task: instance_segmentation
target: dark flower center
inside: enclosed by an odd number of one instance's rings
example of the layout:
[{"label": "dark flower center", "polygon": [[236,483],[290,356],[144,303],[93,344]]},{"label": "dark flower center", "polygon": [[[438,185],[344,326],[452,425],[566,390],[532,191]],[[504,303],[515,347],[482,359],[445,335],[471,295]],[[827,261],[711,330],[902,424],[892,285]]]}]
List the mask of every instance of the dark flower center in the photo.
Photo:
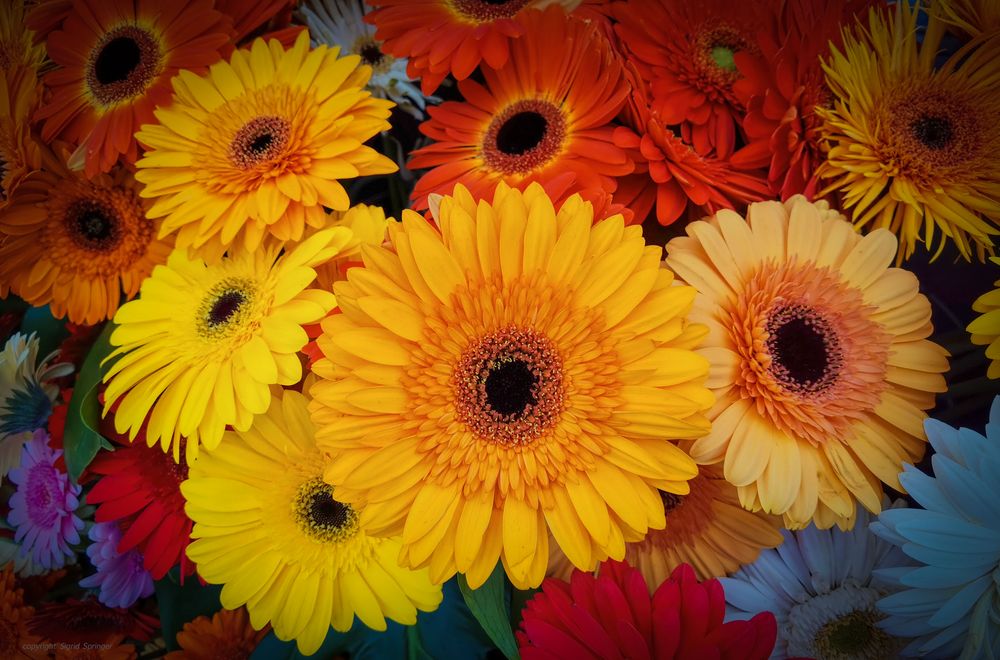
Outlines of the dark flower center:
[{"label": "dark flower center", "polygon": [[898,645],[893,638],[877,626],[878,615],[869,610],[855,610],[825,624],[816,634],[816,649],[821,652],[816,657],[833,658],[850,658],[873,659],[887,657],[894,657]]},{"label": "dark flower center", "polygon": [[668,513],[680,506],[684,500],[683,496],[663,491],[658,491],[664,508],[664,512]]},{"label": "dark flower center", "polygon": [[545,136],[548,123],[542,115],[533,111],[519,112],[511,117],[500,127],[496,137],[496,148],[507,155],[521,155],[538,146]]},{"label": "dark flower center", "polygon": [[485,22],[512,17],[522,8],[528,4],[528,0],[451,0],[452,6],[463,16],[476,22]]},{"label": "dark flower center", "polygon": [[229,290],[221,294],[212,306],[208,316],[208,320],[209,324],[214,326],[226,323],[235,315],[246,301],[246,297],[243,292],[236,290]]},{"label": "dark flower center", "polygon": [[317,477],[300,486],[295,499],[292,504],[293,515],[303,532],[321,542],[341,541],[353,535],[358,529],[358,515],[351,506],[333,499],[333,488]]},{"label": "dark flower center", "polygon": [[141,51],[139,46],[133,38],[123,36],[112,39],[100,50],[94,65],[94,70],[97,80],[103,85],[124,81],[141,64]]},{"label": "dark flower center", "polygon": [[66,225],[69,233],[77,244],[86,249],[98,251],[107,251],[113,249],[119,242],[121,230],[119,221],[113,209],[97,200],[89,199],[81,199],[70,205],[67,210],[65,217]]},{"label": "dark flower center", "polygon": [[487,402],[491,408],[501,415],[510,415],[516,417],[522,416],[528,405],[536,403],[535,390],[538,380],[537,376],[532,372],[524,361],[519,359],[510,359],[496,365],[490,369],[485,382],[486,398]]},{"label": "dark flower center", "polygon": [[914,137],[929,149],[938,150],[943,149],[951,143],[954,135],[954,131],[951,121],[946,117],[930,115],[922,115],[915,120],[911,126]]},{"label": "dark flower center", "polygon": [[123,25],[106,33],[90,55],[86,71],[86,80],[89,91],[100,104],[107,106],[141,95],[160,72],[162,63],[162,54],[157,40],[146,30],[136,25]]},{"label": "dark flower center", "polygon": [[790,389],[812,393],[827,389],[835,381],[842,363],[839,342],[833,328],[829,322],[806,306],[795,304],[781,304],[769,314],[766,329],[768,333],[767,346],[772,362],[770,370],[777,380]]},{"label": "dark flower center", "polygon": [[383,53],[376,43],[369,43],[362,48],[359,53],[364,63],[373,66],[375,66],[381,63],[383,59]]},{"label": "dark flower center", "polygon": [[288,120],[277,116],[259,116],[246,123],[236,134],[230,143],[229,156],[232,163],[241,169],[249,169],[260,163],[280,156],[289,139],[290,127]]},{"label": "dark flower center", "polygon": [[314,525],[321,526],[342,527],[347,521],[349,517],[349,507],[332,499],[332,492],[326,491],[313,493],[309,508],[309,519]]}]

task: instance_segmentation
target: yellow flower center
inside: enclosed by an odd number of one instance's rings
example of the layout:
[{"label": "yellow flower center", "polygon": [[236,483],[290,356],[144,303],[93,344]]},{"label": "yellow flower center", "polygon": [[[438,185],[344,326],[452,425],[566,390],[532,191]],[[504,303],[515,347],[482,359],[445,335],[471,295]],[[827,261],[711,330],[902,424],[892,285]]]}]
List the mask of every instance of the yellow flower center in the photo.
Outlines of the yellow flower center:
[{"label": "yellow flower center", "polygon": [[88,90],[101,106],[110,106],[125,102],[142,94],[162,70],[163,54],[159,42],[151,32],[135,24],[124,24],[107,31],[90,53],[86,67],[86,82]]},{"label": "yellow flower center", "polygon": [[338,543],[350,538],[358,532],[358,515],[351,506],[339,502],[333,498],[333,488],[317,477],[304,483],[300,486],[292,504],[293,518],[305,534],[322,543]]}]

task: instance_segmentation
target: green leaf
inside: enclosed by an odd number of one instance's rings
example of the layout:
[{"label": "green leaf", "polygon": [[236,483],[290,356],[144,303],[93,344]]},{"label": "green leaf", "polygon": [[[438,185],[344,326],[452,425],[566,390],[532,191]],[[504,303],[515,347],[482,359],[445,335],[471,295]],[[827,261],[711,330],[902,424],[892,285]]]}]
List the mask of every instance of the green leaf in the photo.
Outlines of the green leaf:
[{"label": "green leaf", "polygon": [[54,318],[48,306],[27,308],[21,322],[20,331],[25,334],[35,333],[39,341],[39,358],[45,357],[57,349],[63,340],[69,336],[64,320]]},{"label": "green leaf", "polygon": [[510,599],[510,623],[512,630],[517,630],[520,625],[523,610],[526,604],[541,589],[535,588],[524,590],[512,589]]},{"label": "green leaf", "polygon": [[100,405],[98,401],[98,388],[103,372],[100,364],[111,351],[110,336],[115,326],[108,321],[87,355],[81,367],[68,408],[64,436],[64,451],[67,468],[71,478],[76,482],[84,469],[91,462],[102,446],[110,450],[111,446],[98,432],[100,417]]},{"label": "green leaf", "polygon": [[178,578],[179,572],[176,567],[162,579],[154,583],[164,641],[168,650],[179,650],[175,635],[182,629],[184,624],[193,620],[199,616],[211,616],[222,608],[220,602],[221,586],[201,584],[195,575],[187,577],[182,586]]},{"label": "green leaf", "polygon": [[510,660],[519,660],[520,656],[509,619],[509,608],[507,592],[508,585],[502,565],[499,561],[493,572],[483,585],[474,590],[470,588],[464,575],[459,575],[459,585],[466,604],[483,629],[502,653]]}]

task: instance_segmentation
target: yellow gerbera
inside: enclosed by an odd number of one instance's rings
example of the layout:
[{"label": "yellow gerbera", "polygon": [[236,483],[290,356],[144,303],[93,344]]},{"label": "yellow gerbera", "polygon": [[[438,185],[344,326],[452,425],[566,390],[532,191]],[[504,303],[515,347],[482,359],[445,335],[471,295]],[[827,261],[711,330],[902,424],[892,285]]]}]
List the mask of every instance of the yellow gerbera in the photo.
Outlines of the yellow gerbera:
[{"label": "yellow gerbera", "polygon": [[328,458],[316,446],[305,396],[287,389],[273,398],[266,414],[256,417],[253,427],[241,432],[227,432],[217,449],[204,451],[190,466],[189,478],[180,487],[187,501],[186,512],[195,523],[187,552],[206,581],[222,585],[221,604],[231,610],[245,604],[253,627],[259,630],[270,621],[279,640],[295,639],[301,654],[310,655],[320,647],[331,625],[340,632],[351,628],[355,614],[369,629],[386,630],[386,618],[408,625],[416,624],[417,610],[434,611],[442,599],[441,587],[432,585],[426,570],[411,571],[398,566],[399,540],[372,538],[354,508],[333,498],[335,490],[321,480]]},{"label": "yellow gerbera", "polygon": [[[4,207],[14,188],[28,173],[42,166],[42,150],[31,131],[31,118],[41,98],[41,88],[35,68],[23,66],[12,66],[8,68],[0,68],[0,210]],[[0,283],[0,294],[5,286]]]},{"label": "yellow gerbera", "polygon": [[626,227],[620,214],[592,226],[593,208],[574,194],[557,212],[540,184],[519,192],[501,184],[491,202],[475,202],[464,186],[431,204],[440,232],[414,212],[405,211],[401,225],[389,224],[391,248],[362,247],[363,268],[353,268],[335,288],[342,313],[325,319],[318,343],[325,357],[312,367],[322,380],[313,385],[310,409],[318,429],[317,440],[335,459],[324,475],[345,502],[365,505],[361,519],[378,535],[402,535],[404,566],[430,567],[432,580],[440,583],[461,570],[473,588],[485,582],[500,557],[513,584],[521,588],[540,584],[548,561],[548,529],[576,567],[592,569],[601,558],[624,556],[625,544],[666,523],[658,490],[684,495],[697,471],[692,459],[667,438],[695,438],[709,430],[703,413],[713,401],[704,384],[709,364],[691,350],[705,332],[684,318],[695,297],[693,288],[673,285],[673,273],[660,267],[661,249],[644,245],[641,227]]},{"label": "yellow gerbera", "polygon": [[996,63],[1000,58],[1000,33],[958,51],[940,66],[935,65],[945,27],[933,16],[919,44],[916,19],[920,9],[909,2],[896,2],[890,10],[872,10],[867,30],[860,26],[844,37],[843,51],[836,48],[824,66],[835,100],[831,107],[817,106],[816,112],[825,120],[821,131],[831,150],[817,173],[830,182],[821,195],[839,191],[855,225],[888,228],[900,238],[898,262],[912,255],[918,240],[931,249],[936,230],[941,232],[938,255],[949,238],[968,260],[975,246],[981,254],[1000,230],[1000,161],[994,156],[1000,149],[1000,97],[995,92],[998,80]]},{"label": "yellow gerbera", "polygon": [[0,4],[0,71],[9,71],[17,67],[25,67],[36,71],[45,58],[45,47],[41,44],[34,44],[34,32],[25,29],[25,11],[27,3],[23,0],[12,0]]},{"label": "yellow gerbera", "polygon": [[327,218],[323,207],[346,211],[350,201],[339,179],[396,171],[394,162],[362,143],[389,126],[390,101],[373,98],[364,88],[372,71],[354,55],[338,59],[338,49],[321,46],[309,51],[309,34],[304,30],[288,52],[276,41],[256,40],[250,49],[236,50],[228,62],[215,63],[204,77],[184,70],[173,79],[173,104],[155,111],[160,125],[145,125],[135,136],[149,149],[138,163],[136,178],[146,185],[142,196],[157,198],[148,215],[153,218],[164,217],[160,235],[178,232],[177,242],[214,263],[234,241],[249,251],[258,247],[266,234],[282,241],[301,239],[305,226],[321,227]]},{"label": "yellow gerbera", "polygon": [[996,0],[935,0],[927,5],[926,9],[928,13],[936,15],[941,20],[969,36],[975,37],[1000,30],[1000,3]]},{"label": "yellow gerbera", "polygon": [[820,528],[853,526],[856,498],[873,513],[881,511],[882,481],[901,491],[898,475],[904,462],[916,463],[925,451],[924,411],[934,406],[935,392],[945,391],[946,351],[927,339],[932,332],[930,303],[919,291],[915,275],[889,266],[898,248],[893,234],[879,229],[862,238],[843,217],[824,202],[813,204],[797,195],[785,203],[770,202],[750,204],[747,220],[728,210],[687,226],[687,237],[674,238],[667,246],[667,265],[701,292],[690,319],[710,327],[705,347],[699,352],[713,364],[709,384],[719,400],[710,413],[712,433],[691,443],[690,455],[701,464],[723,463],[725,478],[738,488],[740,502],[748,509],[784,515],[786,527],[803,527],[813,519]]},{"label": "yellow gerbera", "polygon": [[332,293],[309,287],[317,275],[314,267],[334,257],[351,240],[351,230],[341,227],[320,231],[279,257],[279,249],[272,247],[251,253],[239,249],[211,267],[178,249],[143,282],[138,299],[123,305],[113,319],[118,326],[109,338],[116,348],[108,359],[117,359],[105,375],[105,416],[121,399],[114,416],[115,428],[133,439],[146,421],[145,437],[150,447],[159,442],[165,452],[171,447],[177,460],[182,437],[186,438],[187,460],[192,461],[200,442],[210,449],[217,446],[228,424],[241,431],[248,429],[255,414],[266,412],[271,398],[269,386],[294,384],[301,379],[302,367],[298,352],[308,341],[303,325],[318,321],[337,304]]},{"label": "yellow gerbera", "polygon": [[[973,310],[982,314],[968,325],[967,331],[971,333],[972,344],[987,346],[986,355],[991,361],[986,375],[992,379],[1000,378],[1000,279],[994,283],[996,288],[980,296],[973,304]],[[1000,258],[994,257],[990,260],[1000,266]]]}]

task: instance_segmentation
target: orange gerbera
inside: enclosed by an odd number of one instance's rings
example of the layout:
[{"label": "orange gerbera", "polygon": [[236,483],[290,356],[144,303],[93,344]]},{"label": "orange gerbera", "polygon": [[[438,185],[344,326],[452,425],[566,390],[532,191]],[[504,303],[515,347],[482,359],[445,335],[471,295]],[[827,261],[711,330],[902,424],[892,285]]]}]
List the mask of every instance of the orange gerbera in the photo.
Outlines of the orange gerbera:
[{"label": "orange gerbera", "polygon": [[27,622],[34,613],[34,608],[24,604],[24,590],[17,587],[12,563],[8,563],[0,574],[0,657],[13,659],[22,658],[31,658],[37,655],[26,650],[26,646],[41,642],[40,638],[30,632],[27,628]]},{"label": "orange gerbera", "polygon": [[234,610],[223,609],[215,613],[212,617],[200,616],[185,625],[177,635],[177,641],[182,650],[168,653],[165,660],[214,660],[218,658],[248,658],[270,629],[269,624],[257,632],[252,626],[245,606]]},{"label": "orange gerbera", "polygon": [[733,152],[743,106],[733,90],[733,83],[740,77],[733,56],[739,52],[756,50],[755,35],[778,5],[775,0],[735,3],[730,0],[704,0],[700,2],[678,2],[674,0],[651,0],[644,2],[619,3],[615,6],[616,30],[629,54],[645,80],[651,81],[653,108],[667,125],[680,125],[682,134],[700,155],[714,153],[725,159]]},{"label": "orange gerbera", "polygon": [[383,42],[383,49],[392,56],[408,58],[407,73],[411,78],[420,79],[424,95],[432,94],[450,72],[457,80],[465,80],[483,60],[492,68],[502,67],[508,59],[512,42],[527,32],[522,20],[529,8],[557,5],[571,12],[581,0],[367,0],[367,4],[377,8],[364,18],[377,27],[375,38]]},{"label": "orange gerbera", "polygon": [[156,264],[165,262],[174,242],[156,239],[154,222],[144,216],[149,203],[139,199],[137,183],[123,167],[91,179],[64,169],[44,169],[28,175],[17,188],[0,215],[0,281],[9,283],[14,292],[36,307],[49,304],[56,317],[68,316],[72,323],[94,324],[114,316],[123,293],[128,300],[136,295],[142,282]]},{"label": "orange gerbera", "polygon": [[613,143],[613,127],[609,124],[623,106],[630,90],[620,65],[595,25],[566,16],[559,7],[543,11],[523,12],[520,22],[527,33],[511,45],[509,61],[501,68],[483,67],[484,86],[469,79],[458,84],[466,102],[448,102],[429,110],[431,119],[421,125],[421,131],[437,142],[414,152],[409,164],[413,168],[434,168],[418,180],[413,192],[414,207],[425,209],[429,193],[449,194],[460,181],[477,200],[491,196],[500,180],[521,191],[537,180],[556,203],[579,191],[587,198],[616,190],[615,177],[630,173],[634,167],[624,150]]},{"label": "orange gerbera", "polygon": [[220,58],[231,37],[230,21],[212,7],[212,0],[151,0],[137,4],[134,0],[76,0],[61,29],[51,34],[46,41],[48,55],[59,68],[46,75],[45,82],[52,90],[52,99],[38,111],[38,118],[43,121],[42,138],[46,141],[59,137],[80,146],[73,161],[84,164],[87,175],[108,171],[121,155],[130,163],[136,161],[138,148],[133,134],[142,123],[152,121],[154,106],[169,102],[171,91],[169,81],[180,69],[203,69]]},{"label": "orange gerbera", "polygon": [[769,29],[759,31],[755,49],[748,49],[735,54],[734,59],[743,78],[733,84],[734,95],[747,107],[743,125],[748,144],[733,156],[732,162],[741,167],[769,167],[768,180],[772,193],[780,194],[782,201],[801,193],[811,200],[816,196],[818,180],[814,172],[825,156],[821,147],[820,130],[823,120],[814,112],[817,106],[830,104],[832,98],[820,60],[829,55],[831,43],[839,48],[842,42],[841,26],[851,24],[874,4],[874,0],[851,0],[820,5],[812,0],[791,0],[785,3]]},{"label": "orange gerbera", "polygon": [[8,68],[0,68],[0,210],[4,207],[12,191],[27,173],[41,166],[41,151],[31,132],[30,119],[40,98],[40,87],[34,67],[15,66]]}]

